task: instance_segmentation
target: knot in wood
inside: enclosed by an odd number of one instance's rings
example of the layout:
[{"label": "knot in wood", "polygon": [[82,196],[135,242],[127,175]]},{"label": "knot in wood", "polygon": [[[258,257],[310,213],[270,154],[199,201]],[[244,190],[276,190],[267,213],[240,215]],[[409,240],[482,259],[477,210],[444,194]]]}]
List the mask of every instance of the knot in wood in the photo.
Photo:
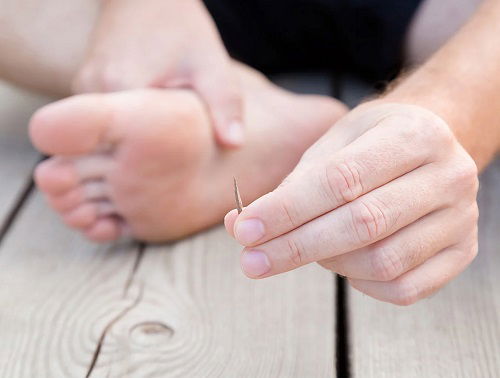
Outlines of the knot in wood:
[{"label": "knot in wood", "polygon": [[174,331],[171,327],[161,322],[152,321],[150,322],[144,322],[137,324],[133,326],[130,332],[130,336],[133,341],[139,344],[144,345],[150,345],[159,344],[167,341],[173,337]]}]

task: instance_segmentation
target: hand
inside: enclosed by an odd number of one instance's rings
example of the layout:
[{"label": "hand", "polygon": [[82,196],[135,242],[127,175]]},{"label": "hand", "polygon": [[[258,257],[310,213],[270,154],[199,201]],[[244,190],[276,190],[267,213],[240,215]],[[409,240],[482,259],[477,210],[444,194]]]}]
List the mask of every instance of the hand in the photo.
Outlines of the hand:
[{"label": "hand", "polygon": [[315,261],[324,267],[347,277],[353,287],[375,298],[401,305],[410,304],[433,293],[458,274],[472,261],[477,252],[477,225],[478,211],[476,201],[478,182],[475,163],[458,142],[445,122],[435,114],[419,106],[378,101],[364,104],[353,110],[306,152],[297,167],[277,189],[253,202],[238,216],[234,210],[225,217],[226,229],[245,247],[241,257],[242,268],[250,278],[263,278],[291,270]]},{"label": "hand", "polygon": [[229,57],[221,41],[215,26],[200,0],[148,0],[144,1],[128,0],[106,0],[104,5],[87,57],[75,79],[73,87],[75,92],[104,92],[146,87],[191,87],[196,90],[208,106],[212,116],[216,138],[224,146],[234,147],[242,145],[244,139],[242,121],[242,100],[236,77]]}]

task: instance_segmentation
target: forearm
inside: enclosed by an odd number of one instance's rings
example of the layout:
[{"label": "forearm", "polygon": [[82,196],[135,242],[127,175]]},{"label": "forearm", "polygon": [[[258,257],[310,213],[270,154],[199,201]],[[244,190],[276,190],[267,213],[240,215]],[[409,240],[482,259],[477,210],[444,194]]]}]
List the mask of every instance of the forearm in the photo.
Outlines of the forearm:
[{"label": "forearm", "polygon": [[460,31],[422,66],[398,84],[384,96],[384,100],[416,104],[431,110],[442,117],[450,125],[459,141],[474,159],[480,170],[484,168],[500,148],[500,44],[498,38],[500,34],[500,0],[486,0],[478,11]]}]

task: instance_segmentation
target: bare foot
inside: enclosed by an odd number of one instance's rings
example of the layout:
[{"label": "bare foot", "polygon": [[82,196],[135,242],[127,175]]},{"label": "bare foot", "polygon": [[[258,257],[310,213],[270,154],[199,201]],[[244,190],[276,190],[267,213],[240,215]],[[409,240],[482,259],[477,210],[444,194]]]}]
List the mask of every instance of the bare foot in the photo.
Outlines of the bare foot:
[{"label": "bare foot", "polygon": [[246,106],[247,144],[239,151],[221,151],[215,144],[207,111],[197,96],[188,90],[138,90],[120,93],[76,96],[44,107],[35,114],[31,122],[31,135],[34,145],[43,152],[54,156],[37,166],[35,177],[37,184],[52,206],[69,226],[81,230],[89,239],[102,242],[116,239],[127,233],[139,239],[154,242],[176,239],[220,222],[227,211],[234,207],[232,176],[238,177],[244,201],[248,203],[274,188],[294,168],[304,151],[322,135],[347,110],[342,104],[327,97],[295,95],[275,87],[257,73],[240,68]]}]

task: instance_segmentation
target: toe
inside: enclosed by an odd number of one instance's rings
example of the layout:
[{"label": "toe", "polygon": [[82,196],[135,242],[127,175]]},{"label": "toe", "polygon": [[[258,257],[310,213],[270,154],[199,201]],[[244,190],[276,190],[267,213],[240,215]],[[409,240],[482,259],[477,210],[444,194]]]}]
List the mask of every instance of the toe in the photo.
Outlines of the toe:
[{"label": "toe", "polygon": [[113,241],[121,237],[121,221],[114,217],[109,216],[98,219],[91,227],[84,231],[86,237],[91,240],[97,242],[106,242]]},{"label": "toe", "polygon": [[95,205],[91,203],[84,203],[76,208],[62,215],[64,222],[69,226],[73,228],[81,229],[85,229],[89,227],[96,222],[98,216],[97,213],[97,209]]},{"label": "toe", "polygon": [[114,160],[112,156],[108,154],[103,154],[100,153],[96,154],[92,154],[79,158],[75,159],[75,168],[79,176],[83,180],[102,180],[113,168],[113,164]]},{"label": "toe", "polygon": [[82,191],[84,196],[86,200],[104,200],[108,198],[108,186],[106,182],[102,180],[97,180],[95,181],[87,181],[82,184]]},{"label": "toe", "polygon": [[77,186],[79,181],[78,175],[72,163],[59,158],[51,158],[40,163],[36,168],[34,174],[34,178],[37,185],[43,192],[50,194],[60,194],[69,191]]},{"label": "toe", "polygon": [[63,214],[63,220],[68,226],[79,229],[87,229],[92,227],[97,222],[100,217],[109,216],[115,213],[114,206],[108,201],[95,201],[91,202],[86,202],[74,209],[68,212]]},{"label": "toe", "polygon": [[78,155],[85,154],[95,151],[104,141],[112,113],[106,96],[95,94],[74,96],[48,105],[35,112],[30,122],[30,133],[31,139],[36,148],[49,155]]},{"label": "toe", "polygon": [[46,194],[47,201],[54,210],[67,213],[83,204],[85,201],[107,200],[107,186],[104,181],[88,181],[90,182],[85,182],[66,192],[54,194],[50,193]]},{"label": "toe", "polygon": [[55,210],[59,212],[69,212],[83,204],[86,198],[85,197],[81,185],[69,191],[59,194],[47,194],[46,197],[48,204]]}]

